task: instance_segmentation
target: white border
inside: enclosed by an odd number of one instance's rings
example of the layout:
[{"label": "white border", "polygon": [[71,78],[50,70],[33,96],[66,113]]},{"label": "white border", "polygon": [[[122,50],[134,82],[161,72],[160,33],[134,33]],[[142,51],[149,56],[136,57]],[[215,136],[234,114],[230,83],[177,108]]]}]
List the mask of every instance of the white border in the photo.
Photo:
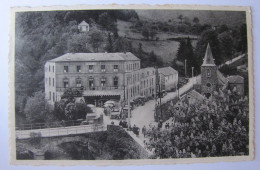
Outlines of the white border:
[{"label": "white border", "polygon": [[[9,143],[11,152],[10,153],[10,160],[11,164],[16,165],[20,164],[21,165],[96,165],[100,166],[109,165],[135,165],[168,164],[191,163],[195,163],[236,161],[246,161],[255,159],[254,158],[254,93],[253,51],[252,28],[252,24],[251,11],[249,7],[231,6],[224,6],[180,5],[155,5],[157,6],[143,4],[139,5],[84,5],[62,6],[40,7],[13,7],[10,12],[10,17],[9,15],[11,21],[10,25],[9,54],[9,97],[9,129],[10,133]],[[15,151],[16,147],[15,143],[14,108],[15,108],[14,103],[15,96],[14,93],[14,47],[15,41],[14,37],[15,33],[14,27],[15,17],[15,12],[30,11],[41,11],[64,10],[72,10],[95,9],[134,9],[146,9],[148,10],[153,9],[198,10],[208,10],[231,11],[246,11],[247,26],[248,40],[248,48],[249,82],[249,120],[250,124],[249,139],[249,156],[216,157],[204,158],[192,158],[170,159],[151,159],[129,160],[122,160],[118,161],[110,160],[97,160],[93,161],[83,160],[78,160],[74,161],[68,160],[53,160],[49,161],[43,160],[16,160],[16,153]]]}]

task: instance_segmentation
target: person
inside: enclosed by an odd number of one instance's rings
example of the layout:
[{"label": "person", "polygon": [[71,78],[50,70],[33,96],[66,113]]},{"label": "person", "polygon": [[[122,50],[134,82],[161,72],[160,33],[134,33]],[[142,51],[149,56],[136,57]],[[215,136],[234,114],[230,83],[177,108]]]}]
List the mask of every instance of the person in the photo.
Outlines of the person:
[{"label": "person", "polygon": [[146,129],[145,124],[142,129],[142,133],[144,136],[145,138],[146,133]]},{"label": "person", "polygon": [[110,107],[107,107],[107,115],[110,116],[111,112],[111,111]]},{"label": "person", "polygon": [[123,124],[122,120],[120,120],[119,125],[120,126],[124,125]]}]

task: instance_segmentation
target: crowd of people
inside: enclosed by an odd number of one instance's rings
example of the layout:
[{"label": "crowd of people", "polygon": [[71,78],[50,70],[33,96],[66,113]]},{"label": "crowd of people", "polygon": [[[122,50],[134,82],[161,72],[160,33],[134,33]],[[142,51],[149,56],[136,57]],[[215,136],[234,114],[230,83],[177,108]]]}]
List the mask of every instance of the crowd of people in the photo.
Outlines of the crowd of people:
[{"label": "crowd of people", "polygon": [[166,110],[169,110],[171,115],[170,119],[163,123],[163,126],[152,126],[150,125],[148,129],[142,130],[142,132],[146,138],[144,141],[145,147],[149,150],[153,152],[156,158],[178,158],[201,157],[228,156],[239,155],[247,155],[249,151],[248,144],[249,146],[249,102],[247,97],[241,97],[234,91],[227,90],[223,91],[215,92],[212,100],[197,101],[196,103],[191,103],[187,100],[181,100],[174,105],[168,104]]}]

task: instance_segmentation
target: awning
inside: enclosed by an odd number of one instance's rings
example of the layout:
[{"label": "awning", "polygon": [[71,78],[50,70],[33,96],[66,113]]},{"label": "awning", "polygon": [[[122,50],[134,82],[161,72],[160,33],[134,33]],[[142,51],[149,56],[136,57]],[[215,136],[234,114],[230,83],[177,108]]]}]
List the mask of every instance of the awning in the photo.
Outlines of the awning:
[{"label": "awning", "polygon": [[89,91],[84,91],[83,94],[83,96],[117,96],[123,94],[123,91],[103,91],[91,90],[87,90]]}]

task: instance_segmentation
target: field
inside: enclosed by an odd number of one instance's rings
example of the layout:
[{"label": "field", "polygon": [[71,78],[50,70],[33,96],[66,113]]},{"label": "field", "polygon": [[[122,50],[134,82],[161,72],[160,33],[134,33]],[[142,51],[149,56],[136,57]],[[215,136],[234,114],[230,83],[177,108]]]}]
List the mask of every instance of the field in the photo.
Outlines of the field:
[{"label": "field", "polygon": [[[119,20],[118,19],[117,24],[118,32],[119,36],[125,37],[131,41],[134,48],[138,48],[140,42],[141,44],[142,42],[142,47],[145,52],[152,52],[152,51],[161,58],[164,62],[165,63],[171,62],[176,56],[177,51],[179,46],[179,42],[177,41],[172,40],[168,40],[166,39],[175,38],[181,38],[185,37],[196,38],[198,37],[193,35],[178,34],[170,32],[164,33],[166,32],[159,32],[155,35],[160,39],[158,41],[152,40],[154,41],[149,41],[145,40],[141,33],[134,31],[130,28],[132,24],[133,23]],[[193,47],[195,47],[197,41],[193,39],[192,43]]]}]

